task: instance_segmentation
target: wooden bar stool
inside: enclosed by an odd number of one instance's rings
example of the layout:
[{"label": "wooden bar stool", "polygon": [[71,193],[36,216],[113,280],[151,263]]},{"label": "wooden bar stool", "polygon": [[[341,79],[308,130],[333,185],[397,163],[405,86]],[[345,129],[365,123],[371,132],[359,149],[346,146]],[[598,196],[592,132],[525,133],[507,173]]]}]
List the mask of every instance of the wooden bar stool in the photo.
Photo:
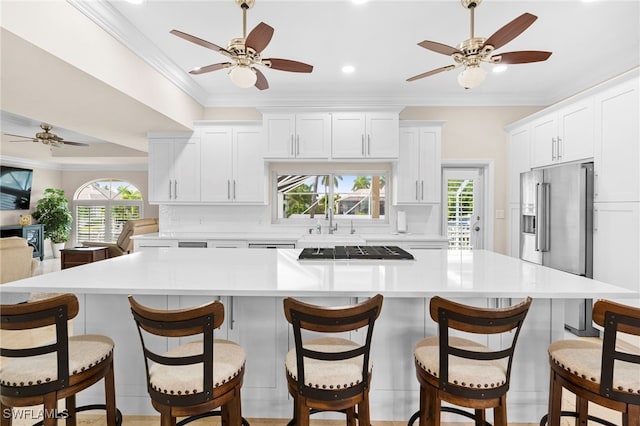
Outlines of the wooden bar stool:
[{"label": "wooden bar stool", "polygon": [[[605,420],[588,414],[588,403],[592,402],[596,404],[622,413],[622,426],[640,426],[640,348],[623,341],[619,338],[622,333],[640,336],[640,309],[601,299],[594,305],[592,317],[597,324],[604,327],[604,339],[580,339],[562,340],[554,342],[548,348],[551,371],[550,376],[549,413],[541,418],[540,425],[545,425],[558,426],[563,415],[576,417],[576,424],[586,425],[588,420],[611,426],[616,425]],[[565,388],[576,395],[576,412],[561,411],[562,393]]]},{"label": "wooden bar stool", "polygon": [[[224,305],[217,300],[198,307],[172,310],[161,310],[145,307],[129,296],[132,313],[138,328],[144,356],[148,392],[153,406],[161,415],[161,426],[176,426],[176,417],[188,417],[178,423],[182,425],[207,416],[220,415],[224,426],[232,426],[249,425],[241,416],[241,388],[243,380],[246,355],[242,347],[231,341],[220,339],[214,339],[214,330],[220,327],[224,320]],[[198,336],[199,340],[184,342],[166,352],[166,343],[154,346],[159,341],[152,336],[175,338]],[[222,411],[213,411],[219,407]]]},{"label": "wooden bar stool", "polygon": [[[453,412],[474,419],[477,425],[486,425],[485,410],[493,407],[495,425],[507,426],[507,413],[506,394],[509,388],[510,375],[514,351],[519,333],[532,301],[530,297],[521,303],[511,307],[494,309],[473,307],[451,301],[438,297],[433,297],[430,302],[430,314],[432,319],[438,323],[438,336],[429,337],[417,343],[414,350],[416,373],[420,386],[420,409],[409,419],[409,426],[420,418],[420,426],[440,426],[441,411]],[[451,335],[451,329],[468,333],[489,335],[510,333],[509,342],[496,350],[470,339]],[[471,413],[454,407],[441,407],[441,401],[475,410]]]},{"label": "wooden bar stool", "polygon": [[[1,342],[0,355],[10,359],[0,367],[0,399],[2,426],[11,426],[14,407],[43,405],[43,422],[45,426],[55,425],[59,418],[66,419],[66,426],[76,426],[76,412],[99,408],[106,409],[106,420],[108,426],[121,425],[122,416],[116,407],[113,361],[114,342],[109,338],[101,335],[88,335],[68,336],[68,321],[78,315],[79,305],[76,296],[71,294],[60,294],[48,298],[31,302],[11,305],[0,305],[0,328],[4,330],[21,330],[26,334],[40,328],[55,325],[55,341],[44,345],[34,343],[25,348],[18,349],[9,347],[9,339]],[[76,394],[96,383],[104,378],[106,404],[100,404],[76,407]],[[64,398],[66,411],[58,412],[57,402]],[[25,336],[25,341],[30,340]]]},{"label": "wooden bar stool", "polygon": [[[325,307],[308,304],[291,298],[284,299],[284,310],[286,318],[293,327],[295,346],[286,356],[285,362],[289,392],[294,400],[294,416],[289,425],[308,426],[310,414],[323,411],[337,411],[347,413],[347,426],[355,426],[356,418],[360,426],[370,426],[369,390],[371,375],[370,348],[374,324],[381,311],[383,299],[383,295],[377,295],[355,306],[341,307]],[[337,337],[322,337],[303,340],[303,330],[321,334],[349,332],[366,327],[366,336],[363,344]]]}]

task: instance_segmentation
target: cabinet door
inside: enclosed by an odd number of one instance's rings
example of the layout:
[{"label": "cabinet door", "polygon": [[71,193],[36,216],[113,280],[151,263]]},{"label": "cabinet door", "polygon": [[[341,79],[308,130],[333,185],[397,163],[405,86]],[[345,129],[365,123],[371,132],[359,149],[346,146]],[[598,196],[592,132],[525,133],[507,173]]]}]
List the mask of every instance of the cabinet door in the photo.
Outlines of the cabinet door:
[{"label": "cabinet door", "polygon": [[409,203],[417,203],[419,200],[419,146],[419,128],[400,128],[399,156],[398,161],[395,167],[396,201],[398,204]]},{"label": "cabinet door", "polygon": [[331,116],[328,114],[321,114],[312,113],[308,114],[296,114],[295,151],[295,156],[299,158],[328,159],[331,151]]},{"label": "cabinet door", "polygon": [[333,158],[362,158],[366,156],[366,127],[364,114],[356,113],[334,113],[332,116],[332,150],[331,154]]},{"label": "cabinet door", "polygon": [[432,128],[421,128],[419,135],[419,169],[420,173],[419,180],[419,192],[420,202],[425,203],[441,203],[440,193],[441,183],[441,157],[440,134],[440,129]]},{"label": "cabinet door", "polygon": [[529,148],[530,143],[529,138],[530,134],[528,126],[523,127],[525,128],[515,129],[510,133],[509,154],[509,203],[520,203],[520,173],[530,170],[529,157],[530,153]]},{"label": "cabinet door", "polygon": [[201,181],[200,168],[200,140],[195,138],[189,139],[179,139],[174,141],[173,176],[174,176],[173,191],[173,201],[184,202],[200,201],[200,185]]},{"label": "cabinet door", "polygon": [[295,114],[265,114],[263,121],[265,130],[266,142],[266,151],[263,156],[266,158],[289,158],[294,157],[295,153],[294,145],[295,129]]},{"label": "cabinet door", "polygon": [[615,87],[596,96],[596,134],[594,163],[595,171],[595,192],[594,197],[596,201],[640,201],[640,137],[638,122],[640,101],[639,94],[639,81],[637,78]]},{"label": "cabinet door", "polygon": [[238,128],[234,130],[233,174],[232,191],[232,197],[235,202],[265,203],[265,186],[267,179],[261,148],[262,136],[260,129],[256,128]]},{"label": "cabinet door", "polygon": [[593,157],[594,123],[593,100],[590,98],[564,109],[559,112],[558,117],[559,131],[557,151],[557,160],[561,162],[567,162],[587,159]]},{"label": "cabinet door", "polygon": [[229,202],[232,198],[232,157],[233,137],[232,128],[228,127],[222,127],[204,130],[202,134],[201,149],[201,164],[202,168],[201,187],[201,200],[205,202]]},{"label": "cabinet door", "polygon": [[398,158],[399,152],[399,119],[398,114],[388,113],[368,113],[366,116],[366,137],[365,152],[367,157],[372,158],[382,158],[393,159]]},{"label": "cabinet door", "polygon": [[166,202],[171,201],[173,192],[173,185],[171,173],[173,160],[173,140],[169,139],[164,139],[160,140],[149,140],[148,165],[149,195],[149,202],[152,203]]},{"label": "cabinet door", "polygon": [[558,129],[557,120],[555,115],[549,115],[532,123],[531,130],[532,134],[531,139],[531,167],[539,167],[551,164],[556,161],[556,157]]},{"label": "cabinet door", "polygon": [[594,279],[627,288],[636,291],[640,285],[640,244],[640,203],[595,203],[594,210],[593,257],[593,273]]}]

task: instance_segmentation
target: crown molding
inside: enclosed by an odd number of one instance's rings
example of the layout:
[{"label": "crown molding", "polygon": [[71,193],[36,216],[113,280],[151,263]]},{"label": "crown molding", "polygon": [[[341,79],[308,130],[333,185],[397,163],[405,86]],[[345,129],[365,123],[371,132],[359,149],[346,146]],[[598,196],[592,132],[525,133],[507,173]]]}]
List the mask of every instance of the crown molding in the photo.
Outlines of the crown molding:
[{"label": "crown molding", "polygon": [[3,156],[1,159],[1,164],[22,167],[42,169],[62,171],[142,171],[146,172],[148,168],[147,164],[107,164],[103,163],[95,164],[91,164],[87,163],[83,164],[65,164],[41,161],[17,157]]},{"label": "crown molding", "polygon": [[66,0],[70,4],[142,59],[171,82],[199,103],[205,105],[206,98],[204,89],[190,78],[188,74],[182,70],[166,55],[134,26],[115,8],[105,1]]}]

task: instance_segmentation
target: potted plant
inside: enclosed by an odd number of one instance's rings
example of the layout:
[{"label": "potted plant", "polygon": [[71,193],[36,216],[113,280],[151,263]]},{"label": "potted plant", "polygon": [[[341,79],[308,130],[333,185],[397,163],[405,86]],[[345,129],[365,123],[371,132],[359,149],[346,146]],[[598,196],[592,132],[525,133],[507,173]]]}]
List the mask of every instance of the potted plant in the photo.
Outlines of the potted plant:
[{"label": "potted plant", "polygon": [[52,244],[54,257],[59,257],[59,250],[64,247],[64,243],[68,240],[71,228],[72,221],[72,217],[67,200],[64,196],[64,191],[60,189],[50,188],[46,188],[41,199],[38,200],[36,208],[32,216],[44,226],[44,237],[50,239]]}]

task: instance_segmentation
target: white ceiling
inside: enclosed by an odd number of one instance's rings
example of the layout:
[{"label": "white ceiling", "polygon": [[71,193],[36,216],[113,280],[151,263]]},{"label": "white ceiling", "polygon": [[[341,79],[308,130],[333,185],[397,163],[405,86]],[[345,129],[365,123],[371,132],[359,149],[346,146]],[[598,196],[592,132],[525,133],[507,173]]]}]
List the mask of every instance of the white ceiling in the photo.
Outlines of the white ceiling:
[{"label": "white ceiling", "polygon": [[[614,1],[521,1],[484,0],[475,12],[475,36],[487,37],[525,11],[539,17],[531,27],[496,53],[520,50],[546,50],[554,52],[549,60],[540,63],[513,65],[503,74],[489,73],[485,82],[476,89],[464,90],[456,83],[458,69],[408,83],[406,79],[417,74],[453,63],[451,58],[421,48],[417,43],[425,39],[455,46],[469,36],[469,12],[456,0],[371,0],[363,5],[347,0],[258,0],[247,16],[248,32],[262,20],[276,29],[262,56],[297,60],[314,65],[313,74],[301,74],[262,69],[271,87],[266,91],[236,88],[223,70],[197,76],[187,74],[191,68],[226,61],[224,56],[169,34],[170,29],[178,29],[225,47],[229,39],[242,35],[242,12],[233,0],[147,0],[138,6],[122,0],[108,1],[66,0],[156,68],[201,104],[208,107],[225,106],[265,107],[272,106],[335,106],[549,105],[640,65],[640,0]],[[124,111],[99,111],[92,126],[88,117],[74,112],[82,122],[64,110],[34,104],[33,113],[21,106],[21,111],[5,111],[2,116],[3,132],[29,135],[37,131],[40,120],[52,116],[58,134],[69,139],[99,145],[89,136],[107,135],[110,116],[122,116]],[[93,156],[94,162],[140,163],[140,152],[130,143],[110,159],[106,155],[78,148],[68,154],[52,153],[43,145],[42,159],[68,164],[81,163],[83,156]],[[153,125],[151,111],[142,109],[139,123],[148,127],[127,130],[139,140]],[[32,153],[22,153],[3,136],[2,156],[28,156]],[[51,63],[60,68],[60,75],[68,74],[76,86],[81,75],[64,68],[69,65]],[[4,36],[3,44],[3,69],[11,63]],[[347,64],[356,66],[355,74],[344,75],[340,68]],[[62,124],[79,131],[66,137]],[[77,101],[84,96],[85,92],[69,94]],[[31,48],[18,42],[13,50]],[[93,106],[88,105],[83,108],[91,114]],[[119,139],[127,139],[121,127]],[[2,84],[8,84],[5,72]],[[108,88],[100,86],[101,94]]]}]

